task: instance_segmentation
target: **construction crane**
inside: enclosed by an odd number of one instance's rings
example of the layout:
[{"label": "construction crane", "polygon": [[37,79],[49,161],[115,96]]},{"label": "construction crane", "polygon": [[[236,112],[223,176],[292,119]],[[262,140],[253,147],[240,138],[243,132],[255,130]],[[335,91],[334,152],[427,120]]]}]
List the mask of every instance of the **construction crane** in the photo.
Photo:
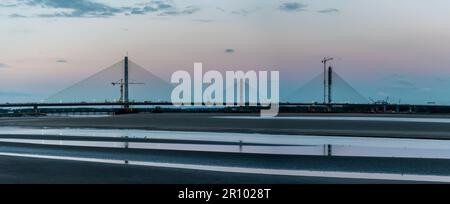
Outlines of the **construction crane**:
[{"label": "construction crane", "polygon": [[327,70],[326,72],[327,66],[327,62],[333,60],[334,60],[334,58],[326,57],[325,56],[321,62],[323,63],[324,67],[324,81],[323,79],[324,85],[323,90],[324,96],[323,101],[324,105],[327,101]]},{"label": "construction crane", "polygon": [[[121,79],[116,82],[114,82],[110,83],[114,86],[119,85],[120,87],[120,97],[119,102],[124,103],[125,103],[124,90],[125,84],[124,79]],[[140,84],[142,85],[146,83],[136,82],[128,82],[128,86],[130,84]]]}]

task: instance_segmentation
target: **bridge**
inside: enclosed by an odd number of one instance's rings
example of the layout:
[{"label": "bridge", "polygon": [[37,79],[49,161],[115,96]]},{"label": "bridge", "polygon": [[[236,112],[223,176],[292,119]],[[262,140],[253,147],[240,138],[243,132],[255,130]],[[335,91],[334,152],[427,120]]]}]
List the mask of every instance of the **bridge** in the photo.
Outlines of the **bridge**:
[{"label": "bridge", "polygon": [[[425,105],[403,104],[361,104],[339,103],[330,104],[326,103],[285,103],[279,103],[280,108],[280,112],[355,112],[378,113],[394,112],[399,113],[450,113],[450,106],[444,105]],[[98,112],[103,113],[125,113],[124,110],[132,111],[141,107],[146,107],[150,106],[154,108],[147,108],[147,111],[163,107],[169,107],[173,106],[174,104],[170,102],[97,102],[81,102],[83,103],[75,102],[71,103],[10,103],[0,104],[0,108],[28,108],[33,113],[94,113]],[[216,109],[218,111],[232,111],[237,109],[237,111],[254,110],[258,110],[268,108],[268,106],[263,104],[259,104],[255,107],[242,106],[240,107],[235,104],[227,104],[232,105]],[[190,110],[195,110],[196,107],[202,107],[192,103],[190,105],[194,108]],[[125,109],[122,107],[133,107],[133,109]],[[176,108],[172,107],[170,111],[176,111]]]},{"label": "bridge", "polygon": [[[175,105],[169,101],[173,85],[160,78],[128,59],[128,56],[122,60],[69,87],[62,90],[39,103],[6,103],[0,104],[0,108],[20,108],[31,109],[34,113],[45,112],[69,111],[61,109],[70,109],[77,108],[79,112],[81,107],[101,108],[110,107],[109,111],[127,110],[131,108],[147,107],[171,106]],[[415,112],[419,110],[437,110],[446,112],[450,112],[450,106],[424,105],[396,104],[380,103],[371,103],[330,67],[326,67],[326,62],[333,58],[324,58],[324,72],[302,86],[288,97],[281,100],[293,102],[283,102],[279,104],[281,110],[294,111],[298,110],[328,112],[326,111],[339,110],[373,112]],[[260,103],[256,109],[267,108],[268,106]],[[95,111],[91,109],[84,109],[84,111]],[[119,89],[114,85],[120,85]],[[237,106],[237,104],[227,104],[230,105]],[[48,109],[44,111],[41,109]]]}]

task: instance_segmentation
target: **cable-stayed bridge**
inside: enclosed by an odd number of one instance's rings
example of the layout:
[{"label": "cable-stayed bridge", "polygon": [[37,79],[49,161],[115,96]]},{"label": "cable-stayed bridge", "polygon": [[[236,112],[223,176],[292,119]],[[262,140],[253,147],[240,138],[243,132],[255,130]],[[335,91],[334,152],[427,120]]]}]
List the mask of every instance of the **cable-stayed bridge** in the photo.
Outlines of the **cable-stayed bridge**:
[{"label": "cable-stayed bridge", "polygon": [[[0,108],[27,107],[31,107],[37,112],[39,108],[64,107],[101,107],[107,106],[126,109],[130,106],[168,106],[173,105],[170,101],[170,96],[173,89],[174,85],[153,74],[144,68],[125,57],[124,59],[110,66],[75,84],[60,91],[49,97],[40,103],[12,103],[0,104]],[[326,107],[347,105],[360,106],[366,106],[370,105],[368,100],[356,90],[336,72],[330,67],[286,97],[280,99],[280,106],[326,106]],[[247,90],[250,88],[246,82]],[[248,90],[244,92],[248,95]]]},{"label": "cable-stayed bridge", "polygon": [[[327,76],[323,73],[319,74],[315,77],[297,89],[283,100],[290,102],[311,103],[338,104],[366,104],[370,101],[367,99],[354,88],[337,73],[331,70]],[[324,77],[326,82],[325,93],[324,90],[324,83],[323,85]]]},{"label": "cable-stayed bridge", "polygon": [[135,101],[145,102],[143,101],[164,102],[170,101],[170,95],[173,88],[172,84],[162,79],[125,57],[124,59],[67,88],[64,89],[44,100],[47,103],[88,103],[103,102],[116,103],[121,102],[123,103]]},{"label": "cable-stayed bridge", "polygon": [[[143,102],[147,101],[158,102],[169,102],[171,92],[175,86],[162,79],[125,57],[124,59],[73,85],[60,91],[44,100],[45,103],[72,103],[81,102],[85,103],[118,102]],[[325,103],[368,103],[367,99],[356,91],[353,87],[335,72],[331,71],[332,78],[327,81],[333,81],[332,85],[328,86],[332,89],[333,100]],[[287,97],[281,99],[280,101],[306,103],[317,102],[321,102],[322,92],[322,80],[328,76],[324,76],[325,73],[321,73],[310,81],[299,88]],[[254,89],[257,87],[249,87],[249,84],[245,82],[247,89],[244,93],[248,94],[249,89]]]}]

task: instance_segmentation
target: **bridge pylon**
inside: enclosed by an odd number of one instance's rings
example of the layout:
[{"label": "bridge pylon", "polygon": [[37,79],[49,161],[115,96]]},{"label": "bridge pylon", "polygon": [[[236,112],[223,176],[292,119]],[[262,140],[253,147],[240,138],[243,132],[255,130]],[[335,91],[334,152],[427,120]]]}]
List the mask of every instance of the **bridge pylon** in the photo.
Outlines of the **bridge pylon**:
[{"label": "bridge pylon", "polygon": [[124,77],[116,82],[113,82],[111,83],[113,86],[118,85],[120,86],[120,95],[119,102],[124,104],[123,107],[126,110],[128,110],[130,105],[129,104],[129,85],[132,84],[143,84],[145,83],[135,82],[130,82],[129,79],[129,64],[128,57],[127,55],[124,59],[123,76]]}]

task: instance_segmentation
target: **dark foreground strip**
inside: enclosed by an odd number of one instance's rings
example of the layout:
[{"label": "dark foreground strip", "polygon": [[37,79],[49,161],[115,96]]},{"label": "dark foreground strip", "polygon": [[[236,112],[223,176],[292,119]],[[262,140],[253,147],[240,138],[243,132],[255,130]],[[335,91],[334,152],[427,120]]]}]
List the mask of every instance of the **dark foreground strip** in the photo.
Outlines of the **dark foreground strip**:
[{"label": "dark foreground strip", "polygon": [[[164,203],[177,202],[184,203],[188,202],[197,203],[234,203],[238,202],[253,203],[272,203],[286,201],[290,203],[337,203],[341,202],[346,203],[385,203],[395,201],[425,201],[429,201],[442,198],[446,199],[447,193],[450,189],[450,186],[438,185],[44,185],[46,186],[38,185],[1,185],[0,190],[2,193],[2,199],[17,202],[31,199],[35,202],[40,201],[60,203],[64,203],[70,201],[72,203],[84,203],[89,201],[89,203],[102,202],[112,200],[116,203]],[[236,193],[231,198],[229,194],[230,190],[243,192],[247,189],[270,189],[267,197],[261,198],[249,198],[241,193],[239,197]],[[186,192],[199,192],[210,191],[214,194],[208,202],[203,198],[181,198],[180,195]]]}]

